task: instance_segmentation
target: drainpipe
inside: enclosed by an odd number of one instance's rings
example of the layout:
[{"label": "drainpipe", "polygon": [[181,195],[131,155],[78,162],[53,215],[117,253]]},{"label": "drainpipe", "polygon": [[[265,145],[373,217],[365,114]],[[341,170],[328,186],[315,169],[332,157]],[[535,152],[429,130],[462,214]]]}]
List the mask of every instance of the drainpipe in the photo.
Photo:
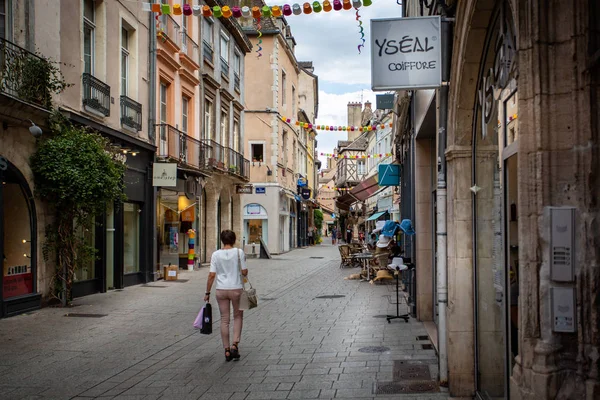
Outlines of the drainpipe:
[{"label": "drainpipe", "polygon": [[442,14],[442,85],[439,91],[438,168],[436,222],[437,220],[437,286],[438,308],[438,343],[440,386],[444,388],[448,388],[448,364],[447,341],[447,308],[448,298],[447,275],[447,230],[446,225],[447,213],[447,191],[446,178],[447,172],[445,155],[447,136],[448,97],[449,87],[451,56],[451,44],[452,36],[451,22],[447,19],[446,8]]},{"label": "drainpipe", "polygon": [[[149,13],[149,74],[148,123],[148,138],[152,145],[156,145],[155,134],[156,112],[156,89],[157,69],[156,50],[157,46],[156,39],[156,23],[154,13]],[[147,280],[153,280],[156,269],[156,264],[158,257],[156,220],[157,208],[158,192],[156,187],[152,186],[151,192],[152,196],[151,216],[150,217],[152,233],[152,259],[149,264],[153,270],[147,272]],[[152,166],[149,168],[150,182],[152,182]]]}]

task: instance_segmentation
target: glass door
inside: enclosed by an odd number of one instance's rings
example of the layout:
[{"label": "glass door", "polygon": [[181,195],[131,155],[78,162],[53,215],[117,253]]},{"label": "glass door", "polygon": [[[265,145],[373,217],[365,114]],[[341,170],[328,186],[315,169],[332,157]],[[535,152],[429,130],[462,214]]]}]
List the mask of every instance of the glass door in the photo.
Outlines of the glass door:
[{"label": "glass door", "polygon": [[123,256],[123,271],[124,275],[140,272],[140,265],[139,261],[140,257],[140,214],[141,210],[139,204],[129,203],[124,203],[123,206],[123,237],[124,241]]},{"label": "glass door", "polygon": [[115,227],[115,222],[114,207],[111,206],[107,211],[106,216],[106,263],[105,267],[106,269],[105,273],[106,277],[106,289],[109,290],[115,289],[114,276],[115,276],[114,272],[115,266],[114,259]]}]

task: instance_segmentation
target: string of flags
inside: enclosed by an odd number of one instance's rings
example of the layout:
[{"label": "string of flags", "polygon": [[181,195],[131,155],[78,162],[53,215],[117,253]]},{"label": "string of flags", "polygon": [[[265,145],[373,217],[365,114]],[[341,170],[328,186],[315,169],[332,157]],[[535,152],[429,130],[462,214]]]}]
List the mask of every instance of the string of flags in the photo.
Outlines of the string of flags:
[{"label": "string of flags", "polygon": [[393,153],[386,153],[372,154],[350,155],[345,154],[325,153],[320,153],[321,156],[337,158],[342,159],[361,159],[380,158],[384,158],[389,157],[393,155]]},{"label": "string of flags", "polygon": [[213,16],[217,18],[258,18],[262,17],[267,18],[271,17],[307,15],[315,13],[346,10],[359,9],[362,5],[366,7],[372,5],[372,0],[333,0],[332,2],[328,0],[324,0],[323,2],[315,1],[311,3],[306,2],[301,6],[299,3],[269,6],[265,5],[261,8],[257,6],[251,8],[247,6],[239,7],[238,6],[230,7],[226,5],[210,7],[206,5],[173,4],[172,6],[168,4],[156,3],[142,2],[142,10],[167,15],[189,15],[209,17]]},{"label": "string of flags", "polygon": [[[517,119],[518,118],[518,114],[514,113],[516,114],[509,115],[507,119],[508,119],[507,123]],[[498,125],[501,125],[501,120],[498,120]]]},{"label": "string of flags", "polygon": [[364,131],[362,132],[373,131],[379,129],[385,129],[387,125],[391,128],[393,124],[392,123],[386,124],[378,124],[371,126],[338,126],[317,124],[313,124],[300,121],[282,116],[280,119],[284,122],[293,125],[299,126],[305,129],[310,129],[330,131]]}]

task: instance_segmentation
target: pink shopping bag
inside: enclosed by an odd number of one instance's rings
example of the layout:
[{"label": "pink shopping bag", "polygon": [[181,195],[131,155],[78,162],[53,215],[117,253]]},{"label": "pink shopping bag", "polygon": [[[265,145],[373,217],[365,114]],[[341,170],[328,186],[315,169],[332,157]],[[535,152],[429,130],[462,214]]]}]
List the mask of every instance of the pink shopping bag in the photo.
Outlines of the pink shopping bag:
[{"label": "pink shopping bag", "polygon": [[202,307],[197,316],[193,324],[193,327],[197,329],[201,329],[202,327],[203,317],[204,311],[204,307]]}]

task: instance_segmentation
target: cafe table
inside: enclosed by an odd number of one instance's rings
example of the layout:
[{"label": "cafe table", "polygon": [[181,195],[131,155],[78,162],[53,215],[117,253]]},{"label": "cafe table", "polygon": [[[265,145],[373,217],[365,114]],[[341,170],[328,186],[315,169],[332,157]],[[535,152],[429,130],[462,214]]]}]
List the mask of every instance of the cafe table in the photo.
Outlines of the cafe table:
[{"label": "cafe table", "polygon": [[369,252],[361,252],[363,253],[358,253],[353,255],[354,258],[358,260],[362,263],[364,268],[366,268],[367,276],[367,280],[370,281],[370,276],[371,276],[370,272],[369,261],[373,259],[374,258],[374,254]]}]

